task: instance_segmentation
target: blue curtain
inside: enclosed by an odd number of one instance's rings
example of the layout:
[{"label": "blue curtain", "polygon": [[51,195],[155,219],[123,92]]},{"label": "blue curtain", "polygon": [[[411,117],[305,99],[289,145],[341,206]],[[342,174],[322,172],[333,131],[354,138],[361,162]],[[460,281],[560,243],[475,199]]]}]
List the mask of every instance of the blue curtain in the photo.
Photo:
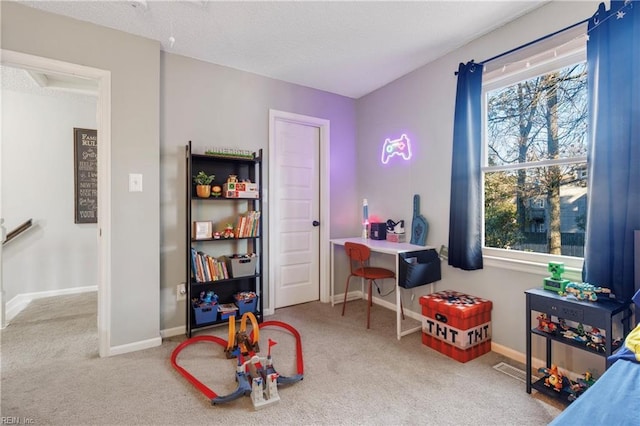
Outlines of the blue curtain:
[{"label": "blue curtain", "polygon": [[588,157],[589,162],[588,193],[588,210],[583,278],[585,282],[611,289],[619,300],[630,300],[634,293],[633,230],[640,229],[640,2],[624,1],[612,1],[610,10],[606,11],[603,3],[589,21],[587,49],[589,106]]},{"label": "blue curtain", "polygon": [[472,61],[466,64],[460,64],[457,74],[457,86],[454,121],[450,208],[448,264],[466,270],[482,269],[483,265],[481,239],[481,227],[483,222],[481,215],[481,149],[482,145],[481,132],[481,102],[483,66]]}]

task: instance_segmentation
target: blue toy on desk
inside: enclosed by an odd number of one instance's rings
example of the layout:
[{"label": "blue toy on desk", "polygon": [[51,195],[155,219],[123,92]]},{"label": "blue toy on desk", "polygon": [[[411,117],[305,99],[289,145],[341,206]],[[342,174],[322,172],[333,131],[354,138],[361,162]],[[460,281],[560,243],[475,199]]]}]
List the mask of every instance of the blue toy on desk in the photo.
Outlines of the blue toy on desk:
[{"label": "blue toy on desk", "polygon": [[588,300],[594,302],[598,300],[598,294],[610,294],[611,290],[610,289],[597,286],[587,283],[580,283],[570,282],[566,285],[564,290],[565,294],[571,294],[579,300]]},{"label": "blue toy on desk", "polygon": [[410,243],[417,245],[426,246],[426,242],[428,231],[428,224],[424,216],[420,215],[420,196],[417,194],[415,194],[413,200],[413,218],[411,230],[411,238]]}]

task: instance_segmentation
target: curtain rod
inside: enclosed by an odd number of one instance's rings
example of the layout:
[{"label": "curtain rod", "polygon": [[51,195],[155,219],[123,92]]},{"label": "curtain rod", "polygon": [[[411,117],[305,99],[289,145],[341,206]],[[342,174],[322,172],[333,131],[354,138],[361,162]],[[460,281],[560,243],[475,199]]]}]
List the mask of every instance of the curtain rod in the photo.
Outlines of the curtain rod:
[{"label": "curtain rod", "polygon": [[485,60],[479,63],[483,65],[489,62],[517,51],[544,40],[554,36],[577,26],[586,23],[592,18],[590,17],[581,21],[559,30],[522,45],[500,54]]}]

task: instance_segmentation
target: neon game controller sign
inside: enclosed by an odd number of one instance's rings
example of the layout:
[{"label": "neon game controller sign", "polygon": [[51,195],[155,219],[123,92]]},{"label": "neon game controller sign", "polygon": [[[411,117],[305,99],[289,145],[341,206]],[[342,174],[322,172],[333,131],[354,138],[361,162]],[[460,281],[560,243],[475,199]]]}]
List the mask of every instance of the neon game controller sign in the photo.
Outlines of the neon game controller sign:
[{"label": "neon game controller sign", "polygon": [[383,164],[387,164],[390,158],[394,156],[401,156],[406,162],[412,157],[410,141],[406,134],[402,134],[400,138],[396,139],[391,139],[387,138],[383,145],[382,151],[381,160]]}]

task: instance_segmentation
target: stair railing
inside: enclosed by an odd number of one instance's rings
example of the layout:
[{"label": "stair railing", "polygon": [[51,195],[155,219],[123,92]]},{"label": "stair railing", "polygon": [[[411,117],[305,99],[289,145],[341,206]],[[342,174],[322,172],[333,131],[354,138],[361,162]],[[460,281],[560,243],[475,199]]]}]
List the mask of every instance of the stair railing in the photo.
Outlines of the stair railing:
[{"label": "stair railing", "polygon": [[7,233],[6,237],[2,244],[3,244],[3,246],[20,235],[21,234],[32,227],[33,223],[32,224],[32,219],[28,219],[28,220],[21,224],[17,227],[11,231]]}]

